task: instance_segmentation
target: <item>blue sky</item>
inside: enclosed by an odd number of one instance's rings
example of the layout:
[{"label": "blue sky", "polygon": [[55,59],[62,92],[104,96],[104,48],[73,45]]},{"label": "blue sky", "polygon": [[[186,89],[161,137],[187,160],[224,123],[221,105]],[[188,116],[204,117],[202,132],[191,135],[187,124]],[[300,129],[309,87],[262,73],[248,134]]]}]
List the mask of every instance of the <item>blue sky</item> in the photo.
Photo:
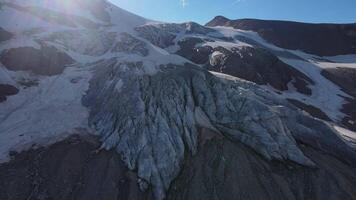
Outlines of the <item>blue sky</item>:
[{"label": "blue sky", "polygon": [[288,20],[305,22],[322,23],[326,22],[337,23],[356,23],[356,0],[110,0],[115,4],[122,8],[147,18],[167,22],[176,22],[193,21],[204,24],[210,20],[215,16],[222,15],[232,19],[247,18],[269,19]]}]

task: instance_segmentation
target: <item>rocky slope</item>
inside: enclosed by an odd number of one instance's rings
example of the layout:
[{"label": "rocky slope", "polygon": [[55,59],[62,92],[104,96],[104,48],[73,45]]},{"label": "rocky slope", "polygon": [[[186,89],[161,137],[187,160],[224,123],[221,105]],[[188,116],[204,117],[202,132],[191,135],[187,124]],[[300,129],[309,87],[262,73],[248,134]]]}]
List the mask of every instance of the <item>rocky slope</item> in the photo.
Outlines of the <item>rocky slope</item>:
[{"label": "rocky slope", "polygon": [[231,20],[221,16],[218,16],[206,24],[208,26],[228,26],[244,30],[250,30],[256,32],[267,41],[283,48],[297,50],[301,50],[313,54],[321,56],[332,56],[346,54],[356,54],[356,24],[313,24],[293,22],[283,21],[263,20],[249,19]]},{"label": "rocky slope", "polygon": [[[64,4],[59,1],[6,1],[2,0],[0,14],[0,27],[13,35],[0,43],[0,158],[0,197],[6,199],[215,199],[303,199],[307,198],[320,199],[355,199],[355,182],[356,152],[354,145],[354,133],[341,128],[345,122],[352,124],[354,115],[346,109],[344,99],[353,100],[348,85],[339,82],[339,73],[331,73],[333,78],[321,73],[324,68],[335,68],[336,63],[352,69],[355,62],[342,63],[335,57],[327,58],[280,48],[266,42],[255,33],[227,28],[209,28],[192,22],[177,24],[154,22],[127,12],[103,0],[75,0]],[[326,121],[315,118],[294,106],[290,102],[297,106]],[[2,19],[16,19],[16,24]],[[268,183],[276,183],[276,187],[270,188]]]}]

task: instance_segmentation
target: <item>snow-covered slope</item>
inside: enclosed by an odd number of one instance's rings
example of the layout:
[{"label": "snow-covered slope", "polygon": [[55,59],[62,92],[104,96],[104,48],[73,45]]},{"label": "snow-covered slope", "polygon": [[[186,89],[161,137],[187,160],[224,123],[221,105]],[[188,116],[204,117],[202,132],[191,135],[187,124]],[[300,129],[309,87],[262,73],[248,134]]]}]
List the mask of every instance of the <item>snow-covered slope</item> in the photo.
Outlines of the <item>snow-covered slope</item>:
[{"label": "snow-covered slope", "polygon": [[[306,167],[313,167],[317,165],[310,156],[305,155],[299,144],[305,144],[337,158],[351,166],[356,166],[355,149],[346,143],[332,124],[315,118],[291,105],[286,99],[294,99],[319,108],[336,124],[340,125],[344,115],[340,110],[344,101],[342,97],[350,97],[337,86],[321,75],[321,70],[332,65],[313,55],[281,49],[262,40],[256,33],[223,27],[209,28],[192,22],[180,24],[169,24],[154,22],[127,12],[104,0],[51,1],[47,0],[1,0],[0,5],[0,28],[11,35],[0,42],[0,159],[2,163],[10,160],[9,152],[20,151],[43,145],[49,145],[74,134],[90,134],[99,136],[102,143],[101,149],[113,149],[118,152],[129,169],[136,171],[141,190],[146,190],[152,185],[156,199],[162,199],[183,166],[187,155],[196,155],[204,143],[212,138],[223,138],[248,146],[265,159],[296,163]],[[232,77],[223,72],[234,72],[234,66],[244,67]],[[223,73],[209,72],[209,69]]]}]

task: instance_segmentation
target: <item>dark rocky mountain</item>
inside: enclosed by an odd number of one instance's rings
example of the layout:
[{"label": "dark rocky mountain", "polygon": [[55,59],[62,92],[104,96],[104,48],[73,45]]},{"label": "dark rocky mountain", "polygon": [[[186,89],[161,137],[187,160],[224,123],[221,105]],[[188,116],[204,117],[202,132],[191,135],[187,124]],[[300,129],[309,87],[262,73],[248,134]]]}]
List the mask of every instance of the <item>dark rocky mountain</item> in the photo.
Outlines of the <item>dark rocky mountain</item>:
[{"label": "dark rocky mountain", "polygon": [[[0,199],[9,200],[126,199],[348,199],[356,199],[356,135],[352,131],[356,122],[355,109],[354,72],[356,61],[353,54],[328,57],[282,48],[267,42],[254,32],[224,27],[208,27],[192,22],[178,24],[154,22],[124,11],[105,0],[91,0],[59,1],[0,0],[0,30],[12,36],[0,42]],[[15,23],[8,23],[10,18],[16,19]]]},{"label": "dark rocky mountain", "polygon": [[6,31],[0,27],[0,42],[5,41],[11,39],[12,35],[11,33]]},{"label": "dark rocky mountain", "polygon": [[237,29],[250,30],[256,32],[267,41],[276,45],[277,46],[287,49],[300,50],[312,54],[323,56],[331,56],[347,54],[356,54],[356,24],[312,24],[295,22],[281,21],[265,20],[249,19],[231,20],[221,16],[218,16],[205,25],[213,27],[216,26],[229,26]]}]

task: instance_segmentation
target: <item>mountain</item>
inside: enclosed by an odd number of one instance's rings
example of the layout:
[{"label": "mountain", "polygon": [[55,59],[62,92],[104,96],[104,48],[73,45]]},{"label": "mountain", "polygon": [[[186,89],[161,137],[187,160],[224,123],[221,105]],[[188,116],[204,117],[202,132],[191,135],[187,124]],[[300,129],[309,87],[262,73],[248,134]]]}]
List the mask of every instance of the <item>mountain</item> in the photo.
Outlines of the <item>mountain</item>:
[{"label": "mountain", "polygon": [[356,199],[356,166],[355,105],[354,73],[356,68],[355,55],[322,56],[305,51],[283,48],[263,38],[260,33],[223,26],[215,27],[203,26],[193,22],[177,24],[152,21],[125,11],[104,0],[0,0],[0,199],[96,199],[313,199]]},{"label": "mountain", "polygon": [[312,54],[322,56],[333,56],[347,54],[356,54],[356,24],[315,24],[294,22],[284,21],[264,20],[250,19],[230,20],[221,16],[218,16],[206,24],[208,26],[227,26],[243,30],[248,30],[256,32],[267,41],[279,47],[287,49],[300,50]]}]

